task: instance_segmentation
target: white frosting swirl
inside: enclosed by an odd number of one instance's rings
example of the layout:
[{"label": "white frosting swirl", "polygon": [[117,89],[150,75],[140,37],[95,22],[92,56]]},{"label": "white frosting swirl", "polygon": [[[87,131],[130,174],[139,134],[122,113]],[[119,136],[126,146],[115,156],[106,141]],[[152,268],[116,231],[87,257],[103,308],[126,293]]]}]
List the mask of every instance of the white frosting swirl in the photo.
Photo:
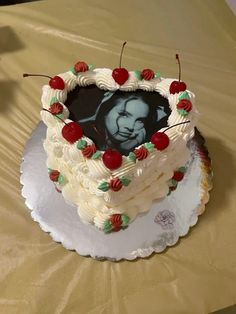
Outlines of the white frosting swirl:
[{"label": "white frosting swirl", "polygon": [[96,84],[96,82],[95,75],[96,75],[94,71],[88,71],[84,72],[78,73],[77,80],[77,84],[80,86],[86,86],[94,84]]},{"label": "white frosting swirl", "polygon": [[106,90],[115,91],[119,89],[119,86],[115,81],[112,76],[112,70],[108,69],[97,69],[95,70],[94,70],[96,74],[96,85],[101,89]]},{"label": "white frosting swirl", "polygon": [[66,89],[68,92],[73,90],[76,87],[77,83],[77,79],[76,75],[74,75],[71,71],[67,71],[69,72],[66,72],[58,75],[64,80],[66,87]]}]

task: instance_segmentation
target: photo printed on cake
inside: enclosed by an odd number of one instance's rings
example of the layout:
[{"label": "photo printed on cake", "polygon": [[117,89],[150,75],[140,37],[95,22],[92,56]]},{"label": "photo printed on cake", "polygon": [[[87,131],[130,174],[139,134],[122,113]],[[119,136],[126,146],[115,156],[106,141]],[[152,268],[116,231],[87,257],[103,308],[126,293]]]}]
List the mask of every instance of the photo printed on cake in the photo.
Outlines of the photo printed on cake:
[{"label": "photo printed on cake", "polygon": [[98,150],[105,150],[109,148],[115,149],[124,155],[128,155],[136,147],[150,140],[151,135],[161,128],[167,126],[167,121],[171,111],[169,105],[168,100],[156,92],[149,92],[141,90],[137,90],[133,92],[114,91],[105,91],[100,89],[94,85],[86,87],[76,87],[73,91],[69,93],[65,104],[68,108],[70,112],[70,119],[79,123],[82,128],[85,135],[93,140]]}]

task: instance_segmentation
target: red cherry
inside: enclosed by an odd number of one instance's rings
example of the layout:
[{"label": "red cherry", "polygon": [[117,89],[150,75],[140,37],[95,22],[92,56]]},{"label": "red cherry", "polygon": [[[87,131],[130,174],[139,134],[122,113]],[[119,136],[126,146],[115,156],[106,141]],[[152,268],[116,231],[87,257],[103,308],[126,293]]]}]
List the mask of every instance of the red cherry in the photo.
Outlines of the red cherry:
[{"label": "red cherry", "polygon": [[103,160],[104,165],[109,169],[112,170],[114,170],[120,167],[122,163],[122,155],[117,151],[110,149],[109,149],[105,151],[102,158]]},{"label": "red cherry", "polygon": [[158,132],[154,133],[151,137],[151,141],[154,145],[156,149],[162,151],[160,150],[164,150],[167,146],[168,148],[169,142],[169,137],[163,132]]},{"label": "red cherry", "polygon": [[64,125],[64,127],[62,129],[62,135],[68,142],[72,144],[82,137],[83,133],[83,131],[79,124],[75,122],[71,122],[69,123]]},{"label": "red cherry", "polygon": [[112,76],[115,81],[116,82],[120,85],[123,85],[128,79],[129,75],[128,71],[124,68],[117,68],[113,70],[112,75]]},{"label": "red cherry", "polygon": [[182,180],[184,176],[184,173],[183,173],[179,171],[175,171],[173,177],[171,178],[178,182]]},{"label": "red cherry", "polygon": [[121,53],[120,52],[120,57],[119,68],[115,68],[112,73],[112,76],[115,81],[116,82],[120,85],[123,85],[128,79],[129,75],[128,71],[124,68],[121,67],[122,56],[123,54],[124,48],[126,44],[126,42],[124,42],[122,46]]},{"label": "red cherry", "polygon": [[179,81],[173,81],[170,86],[169,90],[170,94],[173,94],[178,93],[179,83]]},{"label": "red cherry", "polygon": [[172,94],[178,93],[182,91],[185,91],[187,87],[185,83],[183,82],[181,82],[181,66],[179,56],[180,55],[176,54],[176,58],[178,63],[179,69],[179,80],[177,81],[173,81],[170,86],[169,91]]},{"label": "red cherry", "polygon": [[185,83],[184,82],[174,81],[173,81],[170,86],[169,91],[172,94],[178,93],[182,91],[185,91],[187,87]]},{"label": "red cherry", "polygon": [[179,82],[179,92],[184,91],[186,90],[187,86],[184,82]]},{"label": "red cherry", "polygon": [[54,77],[50,79],[49,84],[51,88],[56,89],[63,90],[65,88],[65,84],[62,78],[58,76],[54,76]]}]

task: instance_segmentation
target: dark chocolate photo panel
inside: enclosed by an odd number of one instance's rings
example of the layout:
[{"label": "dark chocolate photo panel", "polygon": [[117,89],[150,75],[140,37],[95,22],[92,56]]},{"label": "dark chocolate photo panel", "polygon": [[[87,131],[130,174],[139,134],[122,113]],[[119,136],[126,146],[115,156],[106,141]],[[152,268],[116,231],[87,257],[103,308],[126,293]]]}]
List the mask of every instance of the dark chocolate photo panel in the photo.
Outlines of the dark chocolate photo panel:
[{"label": "dark chocolate photo panel", "polygon": [[70,112],[70,119],[79,123],[83,129],[85,135],[93,140],[98,150],[105,150],[110,147],[117,150],[124,155],[128,155],[130,151],[133,151],[135,147],[150,140],[151,135],[161,128],[167,126],[167,121],[171,111],[169,105],[168,100],[156,92],[149,92],[138,90],[132,92],[114,91],[116,92],[100,90],[95,84],[87,87],[76,87],[73,91],[69,93],[65,104],[68,108]]}]

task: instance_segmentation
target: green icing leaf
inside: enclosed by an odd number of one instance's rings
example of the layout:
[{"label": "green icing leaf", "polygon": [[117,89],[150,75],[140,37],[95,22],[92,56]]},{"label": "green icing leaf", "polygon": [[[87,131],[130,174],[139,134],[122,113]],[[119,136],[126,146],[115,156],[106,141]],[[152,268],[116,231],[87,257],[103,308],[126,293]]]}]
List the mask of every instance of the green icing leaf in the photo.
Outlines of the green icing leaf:
[{"label": "green icing leaf", "polygon": [[49,173],[54,169],[49,168],[48,169],[48,173]]},{"label": "green icing leaf", "polygon": [[63,184],[64,182],[64,176],[60,174],[57,181],[58,184]]},{"label": "green icing leaf", "polygon": [[182,173],[186,173],[187,169],[187,167],[183,167],[185,166],[178,168],[178,172],[179,171]]},{"label": "green icing leaf", "polygon": [[109,189],[109,183],[107,182],[103,182],[98,186],[98,190],[99,189],[104,192],[108,191]]},{"label": "green icing leaf", "polygon": [[92,155],[91,159],[96,160],[94,159],[98,159],[101,155],[101,151],[97,151]]},{"label": "green icing leaf", "polygon": [[120,178],[121,181],[123,186],[128,186],[130,184],[131,180],[123,176],[123,177]]},{"label": "green icing leaf", "polygon": [[89,70],[91,70],[95,67],[94,66],[93,64],[89,64],[88,67]]},{"label": "green icing leaf", "polygon": [[154,76],[156,77],[154,78],[160,78],[161,76],[160,72],[156,72]]},{"label": "green icing leaf", "polygon": [[169,191],[167,195],[168,197],[170,195],[172,191],[171,190],[170,188]]},{"label": "green icing leaf", "polygon": [[188,99],[189,101],[190,97],[187,91],[183,91],[185,92],[182,92],[178,98],[179,100]]},{"label": "green icing leaf", "polygon": [[74,66],[71,66],[69,70],[70,71],[75,75],[77,74],[74,68]]},{"label": "green icing leaf", "polygon": [[183,109],[179,109],[177,110],[180,115],[184,117],[188,115],[188,112]]},{"label": "green icing leaf", "polygon": [[50,105],[54,104],[55,103],[59,102],[59,99],[58,101],[57,96],[56,98],[55,96],[51,98]]},{"label": "green icing leaf", "polygon": [[87,145],[87,142],[86,141],[81,139],[81,141],[80,139],[77,143],[77,148],[80,150],[84,149]]},{"label": "green icing leaf", "polygon": [[104,223],[103,230],[106,234],[107,233],[111,232],[112,228],[112,225],[110,221],[108,220],[107,219]]},{"label": "green icing leaf", "polygon": [[128,156],[129,159],[134,162],[136,161],[136,155],[132,152],[130,152]]},{"label": "green icing leaf", "polygon": [[130,220],[129,216],[125,215],[123,215],[121,216],[122,222],[122,227],[124,227],[128,225]]},{"label": "green icing leaf", "polygon": [[137,70],[133,72],[135,73],[134,74],[137,79],[139,80],[143,79],[141,77],[141,72]]},{"label": "green icing leaf", "polygon": [[171,182],[172,186],[177,186],[178,182],[176,180],[172,179],[171,178]]},{"label": "green icing leaf", "polygon": [[148,142],[144,144],[145,148],[150,152],[152,152],[154,147],[154,145],[150,142]]},{"label": "green icing leaf", "polygon": [[59,120],[64,118],[64,114],[62,113],[60,114],[54,115],[54,117],[59,119]]}]

